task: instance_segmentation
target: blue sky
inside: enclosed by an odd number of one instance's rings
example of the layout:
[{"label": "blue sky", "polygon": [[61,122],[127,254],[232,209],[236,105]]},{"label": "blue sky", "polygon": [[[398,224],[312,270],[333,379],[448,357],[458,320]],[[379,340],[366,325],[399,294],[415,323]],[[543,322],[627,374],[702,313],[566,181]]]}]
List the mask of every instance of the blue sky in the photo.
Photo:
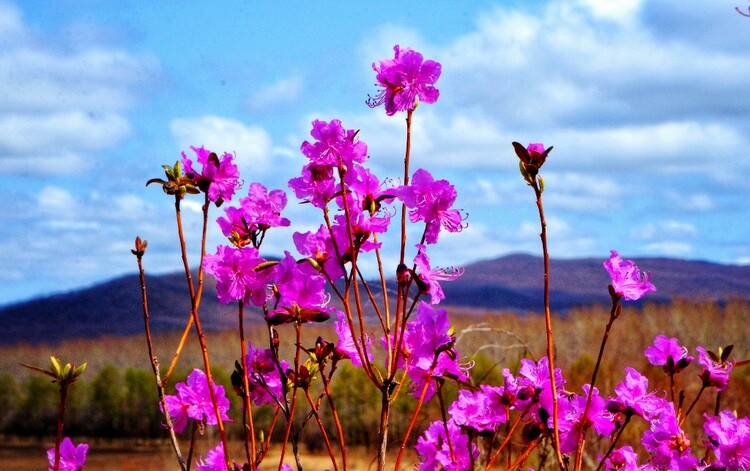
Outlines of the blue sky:
[{"label": "blue sky", "polygon": [[[739,0],[677,2],[662,0],[495,2],[386,1],[355,9],[349,2],[238,2],[44,1],[0,2],[0,171],[5,199],[0,234],[0,304],[85,286],[136,270],[130,250],[136,235],[149,240],[146,268],[154,274],[179,268],[172,206],[158,188],[143,186],[192,144],[235,153],[245,179],[284,189],[304,163],[299,150],[313,119],[340,119],[369,145],[370,165],[382,176],[397,176],[403,153],[403,120],[365,106],[366,95],[376,92],[371,62],[391,57],[393,44],[411,47],[443,64],[438,103],[418,108],[414,126],[413,164],[454,183],[459,193],[457,205],[469,214],[469,227],[459,235],[444,237],[431,254],[433,265],[461,265],[514,252],[539,253],[538,226],[532,192],[520,178],[510,142],[542,142],[556,147],[544,169],[551,254],[556,258],[607,257],[613,247],[629,258],[661,256],[750,264],[748,209],[749,132],[750,20],[735,13],[734,6],[748,7]],[[292,202],[287,215],[300,231],[317,227],[317,214]],[[281,231],[268,238],[264,251],[271,256],[291,248],[291,232]],[[197,203],[187,203],[189,229],[198,227]],[[216,229],[211,232],[210,249],[223,241]]]}]

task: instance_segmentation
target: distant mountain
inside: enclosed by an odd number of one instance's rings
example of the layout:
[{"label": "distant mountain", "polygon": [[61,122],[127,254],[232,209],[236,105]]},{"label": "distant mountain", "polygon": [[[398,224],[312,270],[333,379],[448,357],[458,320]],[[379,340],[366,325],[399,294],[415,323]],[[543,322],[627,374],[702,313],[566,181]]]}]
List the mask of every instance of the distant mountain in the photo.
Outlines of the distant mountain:
[{"label": "distant mountain", "polygon": [[[129,275],[88,288],[10,305],[0,308],[0,344],[53,342],[72,337],[95,337],[103,335],[129,335],[144,332],[139,279],[136,275]],[[456,306],[515,311],[542,311],[543,263],[541,258],[527,255],[510,255],[497,259],[479,262],[466,266],[462,277],[442,284],[447,297],[440,306]],[[726,301],[733,299],[750,300],[750,267],[662,258],[638,258],[639,267],[653,272],[653,281],[659,291],[648,295],[647,302],[666,302],[675,299]],[[561,312],[580,306],[610,303],[606,287],[610,281],[599,259],[584,259],[566,260],[556,259],[550,263],[551,276],[550,281],[552,310]],[[183,328],[190,310],[184,274],[171,274],[147,277],[151,329],[156,333]],[[212,277],[208,276],[200,308],[202,324],[206,330],[222,330],[236,328],[236,309],[218,303]],[[247,314],[248,321],[262,319],[259,315]]]}]

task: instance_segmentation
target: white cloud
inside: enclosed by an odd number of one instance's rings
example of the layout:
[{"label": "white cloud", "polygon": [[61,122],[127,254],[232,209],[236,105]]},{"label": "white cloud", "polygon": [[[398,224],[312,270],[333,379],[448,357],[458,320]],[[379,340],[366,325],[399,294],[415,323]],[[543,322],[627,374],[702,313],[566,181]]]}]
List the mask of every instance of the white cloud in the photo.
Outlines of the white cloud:
[{"label": "white cloud", "polygon": [[[674,220],[665,220],[654,223],[650,223],[634,228],[631,232],[631,237],[637,240],[672,239],[687,239],[692,238],[698,235],[699,231],[692,223]],[[650,244],[649,247],[659,245]]]},{"label": "white cloud", "polygon": [[298,99],[304,87],[304,82],[301,77],[294,76],[281,79],[269,85],[262,87],[254,93],[250,99],[250,105],[253,110],[266,110],[277,106],[295,103]]},{"label": "white cloud", "polygon": [[36,32],[25,26],[20,9],[4,2],[0,7],[0,42],[3,46],[3,53],[0,57],[0,163],[4,174],[35,175],[80,172],[91,166],[91,152],[113,147],[129,135],[131,126],[124,112],[137,102],[154,77],[160,73],[158,63],[153,57],[132,55],[121,50],[91,46],[75,52],[65,52],[65,36],[55,37],[57,44],[36,38]]},{"label": "white cloud", "polygon": [[240,169],[240,173],[246,178],[257,179],[255,175],[265,173],[272,169],[272,141],[270,136],[264,128],[257,126],[249,126],[237,120],[208,115],[198,118],[186,118],[173,120],[170,126],[171,133],[177,144],[189,157],[194,158],[190,147],[204,147],[218,153],[230,152],[236,154],[235,162]]},{"label": "white cloud", "polygon": [[661,242],[656,242],[646,245],[645,249],[647,253],[656,254],[664,256],[671,256],[678,257],[690,255],[693,251],[693,247],[691,244],[681,241],[665,241]]}]

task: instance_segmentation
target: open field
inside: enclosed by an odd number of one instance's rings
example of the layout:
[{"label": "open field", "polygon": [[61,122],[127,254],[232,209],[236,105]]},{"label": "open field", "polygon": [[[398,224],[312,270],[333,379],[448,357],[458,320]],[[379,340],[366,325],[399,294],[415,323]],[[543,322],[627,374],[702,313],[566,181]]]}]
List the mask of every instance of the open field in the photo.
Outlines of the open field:
[{"label": "open field", "polygon": [[[668,387],[668,381],[661,369],[648,364],[642,353],[658,333],[678,338],[694,357],[697,344],[715,352],[720,346],[734,345],[732,356],[739,360],[750,358],[750,306],[739,302],[722,305],[679,301],[671,304],[647,305],[637,310],[626,307],[621,317],[615,322],[605,355],[598,386],[603,396],[613,394],[614,386],[623,380],[625,366],[633,366],[649,377],[651,389]],[[536,314],[523,315],[484,310],[449,311],[456,329],[457,348],[466,361],[475,361],[474,379],[492,383],[497,381],[502,368],[516,369],[520,358],[541,358],[545,349],[543,317]],[[127,377],[127,370],[136,370],[145,375],[149,369],[144,337],[138,336],[66,341],[55,345],[29,346],[22,344],[0,348],[0,365],[6,378],[13,377],[18,387],[16,401],[25,401],[23,387],[32,376],[18,362],[46,365],[50,353],[76,363],[87,361],[91,367],[72,391],[76,394],[94,394],[98,384],[108,386]],[[580,392],[581,385],[588,382],[609,311],[603,307],[590,307],[556,317],[553,322],[558,362],[568,382],[566,390]],[[130,421],[93,416],[83,421],[75,412],[97,410],[80,404],[71,408],[66,427],[71,431],[95,420],[112,425],[109,437],[122,437],[125,441],[86,440],[91,444],[87,470],[160,470],[177,468],[170,447],[133,446],[133,439],[126,439]],[[373,469],[369,461],[375,454],[366,452],[364,446],[372,445],[378,414],[378,399],[367,394],[368,382],[357,376],[359,369],[342,368],[334,379],[335,395],[348,441],[354,448],[349,470]],[[23,442],[5,439],[0,447],[0,469],[38,470],[46,467],[45,449],[53,445],[49,429],[41,442],[28,438]],[[234,331],[207,335],[212,364],[220,373],[216,378],[232,391],[227,379],[239,350]],[[750,367],[735,368],[728,390],[722,395],[721,409],[736,410],[741,417],[750,414]],[[161,435],[155,394],[149,385],[135,409],[143,417],[147,411],[156,412],[156,423],[148,428],[155,438]],[[412,411],[413,399],[403,396],[399,401],[402,414],[394,415],[392,431],[395,437],[401,436]],[[194,341],[190,341],[179,363],[181,372],[175,381],[182,381],[184,372],[202,364]],[[171,356],[180,334],[174,333],[157,338],[157,354],[164,368]],[[697,393],[699,366],[693,365],[678,378],[678,388],[684,388],[689,399]],[[321,449],[303,455],[307,469],[323,470],[331,466]],[[311,326],[302,342],[310,346],[318,335],[335,342],[335,335],[329,327]],[[27,403],[10,403],[2,409],[7,415],[0,414],[0,423],[6,436],[18,436],[6,411]],[[433,400],[423,410],[416,428],[421,431],[439,412]],[[55,397],[54,393],[45,397],[51,408],[48,414],[31,417],[41,423],[54,424]],[[320,443],[319,431],[308,424],[301,441],[308,446]],[[715,392],[703,395],[697,407],[702,410],[692,418],[701,419],[702,411],[712,409]],[[249,338],[258,345],[265,346],[264,331],[249,329]],[[703,438],[699,420],[687,427],[692,438],[699,441]],[[206,437],[200,439],[198,454],[202,454],[217,441]],[[238,437],[238,424],[229,424],[230,437]],[[239,410],[236,397],[232,396],[233,403],[230,413]],[[25,437],[34,437],[38,432],[27,432]],[[103,390],[118,392],[120,386]],[[243,456],[239,448],[232,456]],[[35,405],[35,410],[43,411],[42,405]]]}]

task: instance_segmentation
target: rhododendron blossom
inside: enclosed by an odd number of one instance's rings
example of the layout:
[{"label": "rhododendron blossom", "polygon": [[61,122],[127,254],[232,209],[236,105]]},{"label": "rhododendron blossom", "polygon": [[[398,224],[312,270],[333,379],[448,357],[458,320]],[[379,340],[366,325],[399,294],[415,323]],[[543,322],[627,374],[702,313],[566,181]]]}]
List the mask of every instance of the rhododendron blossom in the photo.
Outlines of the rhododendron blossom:
[{"label": "rhododendron blossom", "polygon": [[424,288],[423,292],[430,295],[432,304],[436,304],[446,297],[439,283],[441,281],[450,281],[455,279],[463,274],[463,270],[432,269],[430,265],[430,260],[426,253],[426,246],[417,243],[416,247],[418,252],[414,260],[417,271],[418,284],[422,284]]},{"label": "rhododendron blossom", "polygon": [[246,306],[251,303],[257,306],[263,306],[270,295],[267,286],[269,275],[268,270],[255,270],[258,266],[266,260],[258,256],[258,250],[253,247],[244,247],[240,248],[224,246],[219,246],[215,255],[206,254],[204,258],[204,267],[207,272],[215,277],[217,293],[219,301],[225,304],[235,301],[242,301]]},{"label": "rhododendron blossom", "polygon": [[424,60],[422,54],[416,52],[409,48],[402,48],[397,44],[394,48],[395,55],[393,59],[381,60],[378,66],[373,62],[373,69],[377,74],[377,80],[382,89],[374,98],[370,98],[367,103],[372,108],[385,104],[386,114],[391,116],[400,111],[414,110],[419,103],[433,103],[439,98],[439,91],[434,85],[441,75],[441,64],[432,60]]},{"label": "rhododendron blossom", "polygon": [[[218,423],[213,405],[206,375],[202,370],[194,369],[185,382],[176,384],[177,395],[165,395],[168,412],[173,421],[173,425],[176,432],[181,432],[186,427],[188,418],[204,422],[210,426]],[[221,417],[222,421],[230,421],[227,412],[230,406],[229,400],[225,397],[224,386],[213,384],[213,390]]]},{"label": "rhododendron blossom", "polygon": [[462,471],[471,469],[472,459],[476,458],[479,453],[475,445],[469,442],[468,436],[462,432],[461,428],[450,419],[446,424],[441,421],[433,422],[418,440],[415,448],[420,457],[421,462],[416,469],[422,471],[438,470],[440,466],[447,471]]},{"label": "rhododendron blossom", "polygon": [[455,202],[457,195],[455,188],[446,180],[435,180],[429,172],[423,169],[419,169],[415,172],[409,185],[404,185],[396,189],[395,192],[399,199],[410,209],[409,218],[412,223],[424,221],[426,225],[424,239],[427,244],[437,243],[440,230],[444,229],[450,232],[459,232],[464,228],[463,223],[464,218],[459,210],[450,208]]},{"label": "rhododendron blossom", "polygon": [[200,172],[194,169],[192,160],[183,152],[182,161],[184,172],[195,184],[198,188],[207,193],[209,200],[220,205],[223,201],[230,201],[239,185],[239,170],[233,162],[234,155],[226,153],[220,158],[214,153],[202,147],[198,148],[190,146],[197,156],[197,163],[201,164],[202,168]]},{"label": "rhododendron blossom", "polygon": [[644,353],[646,357],[652,365],[659,366],[663,366],[666,373],[675,373],[679,372],[688,366],[695,359],[688,355],[688,351],[686,347],[680,346],[676,338],[668,338],[663,335],[657,335],[654,341],[654,345],[647,347]]},{"label": "rhododendron blossom", "polygon": [[255,349],[252,343],[248,342],[248,351],[245,362],[246,370],[249,382],[249,390],[251,399],[255,405],[280,403],[283,397],[285,377],[282,376],[279,370],[286,371],[289,365],[286,361],[282,360],[278,366],[275,362],[273,354],[270,349]]},{"label": "rhododendron blossom", "polygon": [[610,259],[604,262],[604,266],[611,278],[614,291],[626,300],[637,300],[647,293],[657,291],[651,281],[651,272],[644,272],[642,275],[639,269],[632,260],[623,260],[615,250],[611,250],[611,254]]},{"label": "rhododendron blossom", "polygon": [[708,387],[716,387],[717,391],[723,391],[727,386],[731,372],[735,364],[734,360],[721,361],[712,357],[701,345],[695,348],[699,352],[698,362],[704,367],[701,375],[704,385]]},{"label": "rhododendron blossom", "polygon": [[[84,443],[75,446],[70,438],[66,437],[60,442],[58,471],[78,471],[84,468],[89,445]],[[55,463],[55,449],[54,447],[47,450],[47,454],[49,465],[49,471],[53,471]]]},{"label": "rhododendron blossom", "polygon": [[724,410],[717,416],[704,414],[705,419],[704,430],[709,439],[709,445],[715,454],[717,459],[713,469],[725,469],[729,471],[750,470],[750,420],[746,417],[738,418],[730,411]]}]

